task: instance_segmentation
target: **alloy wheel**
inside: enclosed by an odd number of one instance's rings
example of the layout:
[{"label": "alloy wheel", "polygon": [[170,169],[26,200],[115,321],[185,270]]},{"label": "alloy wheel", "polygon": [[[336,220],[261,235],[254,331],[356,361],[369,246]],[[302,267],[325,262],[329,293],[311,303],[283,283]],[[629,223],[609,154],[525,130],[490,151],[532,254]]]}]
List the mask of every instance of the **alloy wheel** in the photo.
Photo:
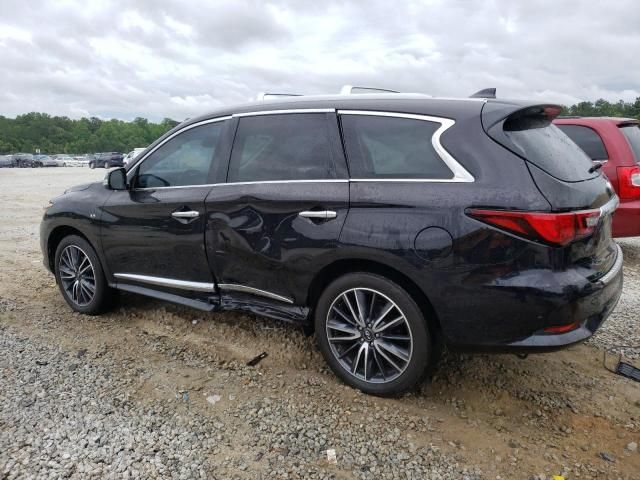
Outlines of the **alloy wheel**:
[{"label": "alloy wheel", "polygon": [[331,352],[345,370],[358,379],[373,383],[386,383],[395,380],[406,370],[412,356],[413,339],[410,327],[405,315],[395,302],[380,292],[369,288],[355,288],[343,292],[337,296],[329,309],[326,320],[326,332]]},{"label": "alloy wheel", "polygon": [[65,292],[70,299],[78,306],[86,306],[93,300],[96,290],[96,285],[95,272],[91,261],[85,252],[75,245],[69,245],[61,253],[58,266],[60,279]]}]

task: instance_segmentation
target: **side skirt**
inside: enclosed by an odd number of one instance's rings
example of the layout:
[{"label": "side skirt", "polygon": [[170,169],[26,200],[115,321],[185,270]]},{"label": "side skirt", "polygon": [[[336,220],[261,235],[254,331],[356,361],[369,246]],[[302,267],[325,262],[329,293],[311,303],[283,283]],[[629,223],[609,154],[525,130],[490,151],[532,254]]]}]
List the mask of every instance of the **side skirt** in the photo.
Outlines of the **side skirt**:
[{"label": "side skirt", "polygon": [[240,292],[226,292],[199,299],[195,299],[140,286],[117,282],[109,285],[113,288],[170,302],[209,312],[214,311],[241,311],[305,326],[310,324],[309,316],[310,312],[309,308],[289,304]]}]

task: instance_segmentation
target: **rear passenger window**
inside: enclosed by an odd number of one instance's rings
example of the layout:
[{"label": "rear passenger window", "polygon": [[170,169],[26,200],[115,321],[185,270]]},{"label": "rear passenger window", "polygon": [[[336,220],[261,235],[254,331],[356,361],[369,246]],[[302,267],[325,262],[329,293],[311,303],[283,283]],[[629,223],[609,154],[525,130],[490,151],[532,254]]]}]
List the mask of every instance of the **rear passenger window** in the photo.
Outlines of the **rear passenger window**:
[{"label": "rear passenger window", "polygon": [[292,180],[318,180],[335,178],[335,171],[331,154],[327,115],[322,113],[296,113],[290,114],[261,115],[240,118],[234,143],[227,182],[246,182]]},{"label": "rear passenger window", "polygon": [[608,159],[607,151],[601,138],[593,129],[584,126],[560,124],[556,125],[589,156],[593,160],[604,160]]},{"label": "rear passenger window", "polygon": [[351,178],[393,178],[452,179],[453,174],[433,148],[432,138],[437,129],[441,126],[440,123],[413,119],[393,117],[343,114],[341,119],[345,145],[349,163]]}]

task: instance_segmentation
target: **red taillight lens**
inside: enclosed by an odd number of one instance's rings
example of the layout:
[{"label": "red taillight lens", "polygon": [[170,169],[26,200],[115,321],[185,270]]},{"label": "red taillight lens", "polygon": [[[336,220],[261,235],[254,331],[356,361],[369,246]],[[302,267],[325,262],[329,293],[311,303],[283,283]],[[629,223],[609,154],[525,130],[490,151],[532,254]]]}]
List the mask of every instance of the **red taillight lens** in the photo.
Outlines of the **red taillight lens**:
[{"label": "red taillight lens", "polygon": [[567,325],[548,327],[542,330],[547,333],[557,334],[566,333],[570,331],[574,330],[580,327],[581,321],[577,321]]},{"label": "red taillight lens", "polygon": [[619,186],[619,195],[621,199],[630,200],[640,198],[640,166],[632,166],[630,167],[618,167],[617,169]]},{"label": "red taillight lens", "polygon": [[475,209],[471,209],[467,212],[470,216],[488,224],[533,240],[541,241],[555,245],[565,245],[577,239],[583,238],[592,234],[599,223],[600,210],[592,210],[564,213],[553,213]]}]

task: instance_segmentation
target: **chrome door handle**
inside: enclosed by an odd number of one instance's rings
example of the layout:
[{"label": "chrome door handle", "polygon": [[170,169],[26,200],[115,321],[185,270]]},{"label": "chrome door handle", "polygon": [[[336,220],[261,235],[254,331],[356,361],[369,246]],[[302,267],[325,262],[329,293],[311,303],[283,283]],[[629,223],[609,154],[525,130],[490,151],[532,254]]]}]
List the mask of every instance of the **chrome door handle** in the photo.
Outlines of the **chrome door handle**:
[{"label": "chrome door handle", "polygon": [[192,219],[196,218],[200,216],[200,213],[197,211],[179,211],[171,213],[172,217],[182,219]]},{"label": "chrome door handle", "polygon": [[301,217],[315,219],[332,219],[337,217],[337,213],[334,211],[330,211],[303,211],[298,214]]}]

